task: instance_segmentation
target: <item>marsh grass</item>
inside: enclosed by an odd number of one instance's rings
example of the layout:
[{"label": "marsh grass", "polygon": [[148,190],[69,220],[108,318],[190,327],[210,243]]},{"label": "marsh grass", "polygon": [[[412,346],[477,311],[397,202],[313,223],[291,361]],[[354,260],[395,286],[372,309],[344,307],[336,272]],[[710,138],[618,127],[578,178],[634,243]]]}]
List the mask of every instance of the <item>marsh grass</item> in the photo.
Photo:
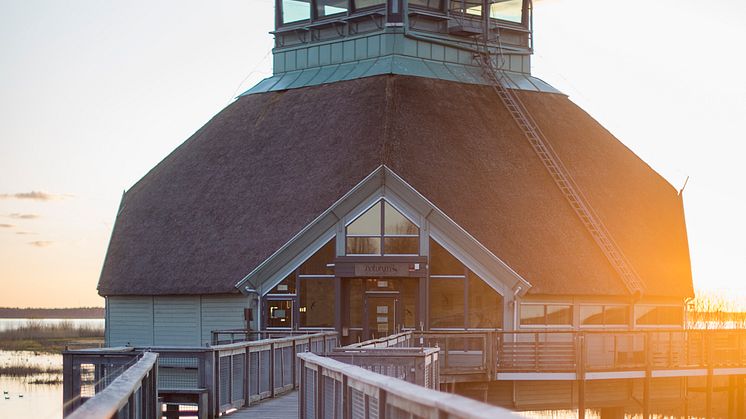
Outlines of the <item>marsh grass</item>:
[{"label": "marsh grass", "polygon": [[0,349],[7,350],[25,350],[58,353],[69,343],[80,343],[92,346],[102,342],[104,334],[103,328],[89,325],[76,325],[71,322],[64,322],[57,324],[43,324],[39,322],[31,321],[27,324],[15,329],[0,331]]},{"label": "marsh grass", "polygon": [[[0,376],[11,377],[24,377],[45,374],[62,374],[62,367],[46,367],[31,365],[21,365],[17,364],[15,365],[8,365],[0,366]],[[53,379],[43,379],[44,381]]]}]

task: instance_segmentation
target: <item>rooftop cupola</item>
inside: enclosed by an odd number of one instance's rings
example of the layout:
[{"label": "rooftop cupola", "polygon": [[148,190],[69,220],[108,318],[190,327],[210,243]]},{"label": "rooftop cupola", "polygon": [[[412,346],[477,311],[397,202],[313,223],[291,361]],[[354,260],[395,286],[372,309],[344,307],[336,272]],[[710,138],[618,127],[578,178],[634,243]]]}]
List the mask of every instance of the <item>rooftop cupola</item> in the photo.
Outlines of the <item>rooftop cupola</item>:
[{"label": "rooftop cupola", "polygon": [[530,57],[532,53],[532,33],[531,0],[276,0],[274,61],[274,75],[254,87],[245,94],[288,89],[384,74],[410,75],[477,84],[489,84],[483,58],[488,57],[494,63],[491,67],[505,73],[509,87],[527,90],[556,91],[552,87],[530,75]]}]

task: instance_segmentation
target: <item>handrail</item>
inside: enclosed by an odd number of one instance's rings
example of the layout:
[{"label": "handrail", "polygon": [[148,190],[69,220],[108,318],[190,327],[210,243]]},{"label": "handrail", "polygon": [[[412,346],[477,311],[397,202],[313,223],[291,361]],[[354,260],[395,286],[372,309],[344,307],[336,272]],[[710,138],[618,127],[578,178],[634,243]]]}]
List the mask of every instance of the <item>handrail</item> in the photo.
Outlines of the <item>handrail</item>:
[{"label": "handrail", "polygon": [[[301,381],[301,394],[299,410],[300,418],[307,419],[322,417],[317,410],[313,416],[306,416],[309,407],[320,409],[330,404],[323,402],[323,397],[334,397],[334,392],[319,391],[321,378],[329,378],[343,386],[339,394],[347,394],[348,389],[358,390],[366,387],[365,394],[373,393],[379,405],[379,412],[389,406],[405,413],[415,413],[419,416],[428,417],[471,418],[516,418],[516,415],[505,409],[493,406],[460,396],[432,390],[391,377],[384,376],[361,368],[310,353],[297,354],[302,362],[301,370],[304,377]],[[309,382],[305,370],[315,370],[317,382]],[[349,398],[343,397],[342,403],[351,404],[354,396]],[[314,401],[308,400],[308,396],[315,397]],[[343,406],[343,410],[350,406]]]},{"label": "handrail", "polygon": [[[86,402],[68,416],[69,419],[104,418],[114,417],[118,412],[130,402],[132,397],[139,388],[143,386],[143,381],[150,375],[149,379],[155,382],[155,373],[157,369],[158,353],[145,352],[137,363],[125,371],[104,389]],[[146,418],[155,418],[156,405],[152,404],[153,411]]]}]

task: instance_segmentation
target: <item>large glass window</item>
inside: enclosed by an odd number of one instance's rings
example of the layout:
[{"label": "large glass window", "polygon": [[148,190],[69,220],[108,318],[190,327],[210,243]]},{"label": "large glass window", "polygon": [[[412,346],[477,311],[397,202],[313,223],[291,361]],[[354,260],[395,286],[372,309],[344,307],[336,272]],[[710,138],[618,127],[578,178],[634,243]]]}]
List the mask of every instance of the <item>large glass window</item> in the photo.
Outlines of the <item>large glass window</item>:
[{"label": "large glass window", "polygon": [[502,328],[503,320],[503,299],[501,295],[475,274],[469,271],[468,303],[468,311],[469,327],[476,328]]},{"label": "large glass window", "polygon": [[409,5],[412,6],[426,7],[426,8],[439,10],[442,9],[442,0],[409,0]]},{"label": "large glass window", "polygon": [[281,7],[282,5],[282,23],[284,24],[306,20],[310,20],[311,8],[311,0],[282,0]]},{"label": "large glass window", "polygon": [[386,4],[386,0],[354,0],[354,5],[356,10],[363,9],[363,8],[377,6]]},{"label": "large glass window", "polygon": [[465,266],[439,244],[431,238],[429,242],[430,252],[430,264],[429,266],[431,275],[464,275],[465,271]]},{"label": "large glass window", "polygon": [[299,272],[301,276],[312,275],[334,275],[334,269],[328,265],[332,264],[335,257],[335,241],[331,240],[315,253],[300,266]]},{"label": "large glass window", "polygon": [[430,285],[430,297],[429,301],[430,305],[431,328],[454,328],[452,327],[464,328],[465,324],[465,317],[464,278],[431,278]]},{"label": "large glass window", "polygon": [[523,0],[492,0],[492,3],[490,7],[490,17],[496,19],[504,20],[517,23],[522,23],[522,11],[523,6],[522,4]]},{"label": "large glass window", "polygon": [[546,304],[522,303],[520,309],[520,326],[572,326],[572,306],[563,304]]},{"label": "large glass window", "polygon": [[329,278],[301,278],[300,285],[299,318],[301,327],[334,327],[334,322],[335,292],[334,280]]},{"label": "large glass window", "polygon": [[683,323],[683,308],[680,306],[662,306],[643,305],[635,307],[636,325],[653,326],[651,325],[670,326],[681,326]]},{"label": "large glass window", "polygon": [[316,0],[317,10],[317,17],[323,17],[347,12],[347,0]]},{"label": "large glass window", "polygon": [[629,321],[629,310],[627,306],[621,305],[579,305],[580,326],[626,326]]},{"label": "large glass window", "polygon": [[346,231],[346,254],[351,255],[419,255],[419,228],[389,203],[383,200],[378,202],[348,225]]}]

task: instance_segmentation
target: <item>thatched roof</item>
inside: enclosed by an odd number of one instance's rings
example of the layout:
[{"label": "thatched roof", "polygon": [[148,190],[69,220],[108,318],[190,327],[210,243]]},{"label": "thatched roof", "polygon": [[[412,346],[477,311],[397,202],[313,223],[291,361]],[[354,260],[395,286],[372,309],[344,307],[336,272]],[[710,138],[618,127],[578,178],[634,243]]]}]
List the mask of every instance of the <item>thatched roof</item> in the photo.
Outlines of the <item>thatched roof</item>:
[{"label": "thatched roof", "polygon": [[[628,291],[559,191],[513,121],[490,87],[406,76],[380,76],[293,90],[244,96],[224,109],[127,192],[117,218],[99,284],[100,295],[236,293],[235,284],[382,163],[389,167],[533,285],[531,294],[626,295]],[[519,93],[597,212],[645,282],[645,296],[688,296],[692,294],[691,272],[682,202],[675,189],[568,98],[559,94],[523,92]]]}]

